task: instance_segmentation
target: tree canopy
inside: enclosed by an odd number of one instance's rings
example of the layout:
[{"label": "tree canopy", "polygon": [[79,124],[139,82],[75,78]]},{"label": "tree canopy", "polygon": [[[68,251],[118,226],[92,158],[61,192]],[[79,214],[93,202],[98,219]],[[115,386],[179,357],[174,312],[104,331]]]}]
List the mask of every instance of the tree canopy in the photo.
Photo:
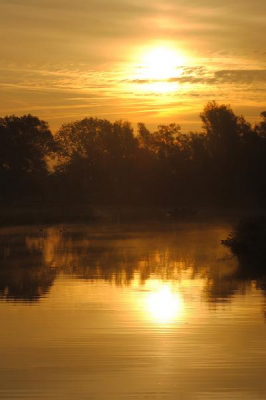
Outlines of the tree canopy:
[{"label": "tree canopy", "polygon": [[[2,201],[29,196],[33,199],[46,193],[48,199],[56,199],[61,202],[107,203],[114,204],[152,204],[204,206],[263,205],[266,198],[266,180],[264,171],[266,167],[266,110],[261,113],[261,121],[254,126],[247,122],[243,116],[237,116],[229,105],[219,105],[214,101],[206,104],[200,116],[203,124],[201,132],[182,133],[181,128],[178,124],[160,125],[153,132],[143,123],[139,123],[136,132],[128,121],[111,121],[92,117],[64,124],[53,136],[47,123],[32,115],[4,117],[0,119],[0,175],[2,190]],[[56,161],[54,169],[50,172],[48,159],[55,156]]]},{"label": "tree canopy", "polygon": [[0,118],[0,174],[2,182],[2,195],[12,198],[12,193],[16,196],[26,195],[27,190],[32,192],[33,186],[33,180],[39,179],[48,173],[47,166],[47,162],[48,158],[56,149],[53,136],[46,122],[41,120],[37,117],[30,115],[19,117],[13,115],[4,118]]}]

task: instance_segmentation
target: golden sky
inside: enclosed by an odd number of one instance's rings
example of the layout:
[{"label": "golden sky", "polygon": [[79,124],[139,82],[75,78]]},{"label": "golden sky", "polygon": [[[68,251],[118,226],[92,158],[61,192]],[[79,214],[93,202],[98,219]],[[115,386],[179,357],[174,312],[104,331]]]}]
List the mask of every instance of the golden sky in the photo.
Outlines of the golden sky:
[{"label": "golden sky", "polygon": [[200,129],[201,124],[198,116],[206,102],[214,99],[221,103],[231,104],[235,112],[243,115],[252,122],[259,120],[259,113],[266,109],[266,0],[260,0],[140,0],[0,0],[1,59],[0,64],[0,115],[32,113],[48,121],[54,130],[63,123],[89,116],[112,119],[127,119],[133,123],[144,122],[151,127],[163,123],[175,122],[181,124],[183,131]]}]

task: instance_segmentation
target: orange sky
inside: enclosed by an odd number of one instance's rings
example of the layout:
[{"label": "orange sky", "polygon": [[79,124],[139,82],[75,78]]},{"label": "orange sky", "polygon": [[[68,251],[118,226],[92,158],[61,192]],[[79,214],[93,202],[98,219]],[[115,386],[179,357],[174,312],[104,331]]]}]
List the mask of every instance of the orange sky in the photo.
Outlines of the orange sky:
[{"label": "orange sky", "polygon": [[201,124],[198,115],[207,101],[215,99],[220,103],[231,104],[235,112],[243,115],[252,122],[259,120],[259,113],[266,109],[266,4],[265,0],[225,0],[221,2],[213,0],[145,0],[75,0],[0,0],[1,59],[0,64],[0,115],[32,113],[48,121],[54,131],[63,123],[89,116],[112,119],[127,119],[133,122],[146,122],[150,127],[162,123],[180,123],[184,131],[199,129]]}]

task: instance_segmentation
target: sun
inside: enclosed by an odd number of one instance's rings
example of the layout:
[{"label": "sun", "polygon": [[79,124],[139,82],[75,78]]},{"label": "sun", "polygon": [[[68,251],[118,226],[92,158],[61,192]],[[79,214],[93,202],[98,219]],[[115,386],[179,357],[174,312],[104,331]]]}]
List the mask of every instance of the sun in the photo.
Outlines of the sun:
[{"label": "sun", "polygon": [[189,56],[183,49],[179,49],[174,45],[170,43],[158,43],[155,45],[145,45],[132,52],[130,59],[131,60],[125,68],[124,73],[127,77],[124,84],[126,88],[129,85],[134,85],[133,89],[136,93],[145,95],[160,94],[167,96],[179,91],[180,85],[178,79],[182,74],[185,67],[189,61]]},{"label": "sun", "polygon": [[179,53],[173,49],[165,47],[155,47],[148,51],[143,55],[142,62],[142,66],[143,78],[157,81],[170,79],[176,77],[180,75],[182,71],[181,67],[183,66],[185,61],[184,56]]}]

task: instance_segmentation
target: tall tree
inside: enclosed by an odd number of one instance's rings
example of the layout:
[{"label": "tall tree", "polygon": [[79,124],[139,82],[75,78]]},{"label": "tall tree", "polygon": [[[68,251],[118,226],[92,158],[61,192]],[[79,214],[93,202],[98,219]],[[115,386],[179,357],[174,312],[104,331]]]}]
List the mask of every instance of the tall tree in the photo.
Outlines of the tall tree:
[{"label": "tall tree", "polygon": [[81,199],[91,201],[101,201],[105,200],[113,201],[126,196],[127,190],[129,186],[128,181],[132,172],[132,165],[137,145],[137,141],[133,134],[133,130],[129,122],[119,121],[112,123],[105,119],[91,118],[84,118],[86,119],[63,125],[55,136],[55,139],[61,149],[61,162],[59,166],[59,170],[63,171],[69,184],[74,181],[76,186],[75,195]]},{"label": "tall tree", "polygon": [[2,193],[5,197],[9,197],[21,193],[25,195],[31,194],[34,188],[34,182],[46,175],[48,171],[47,164],[47,159],[55,150],[55,144],[47,123],[32,115],[26,115],[19,117],[12,115],[0,119],[0,174],[2,182],[2,187],[4,186]]}]

